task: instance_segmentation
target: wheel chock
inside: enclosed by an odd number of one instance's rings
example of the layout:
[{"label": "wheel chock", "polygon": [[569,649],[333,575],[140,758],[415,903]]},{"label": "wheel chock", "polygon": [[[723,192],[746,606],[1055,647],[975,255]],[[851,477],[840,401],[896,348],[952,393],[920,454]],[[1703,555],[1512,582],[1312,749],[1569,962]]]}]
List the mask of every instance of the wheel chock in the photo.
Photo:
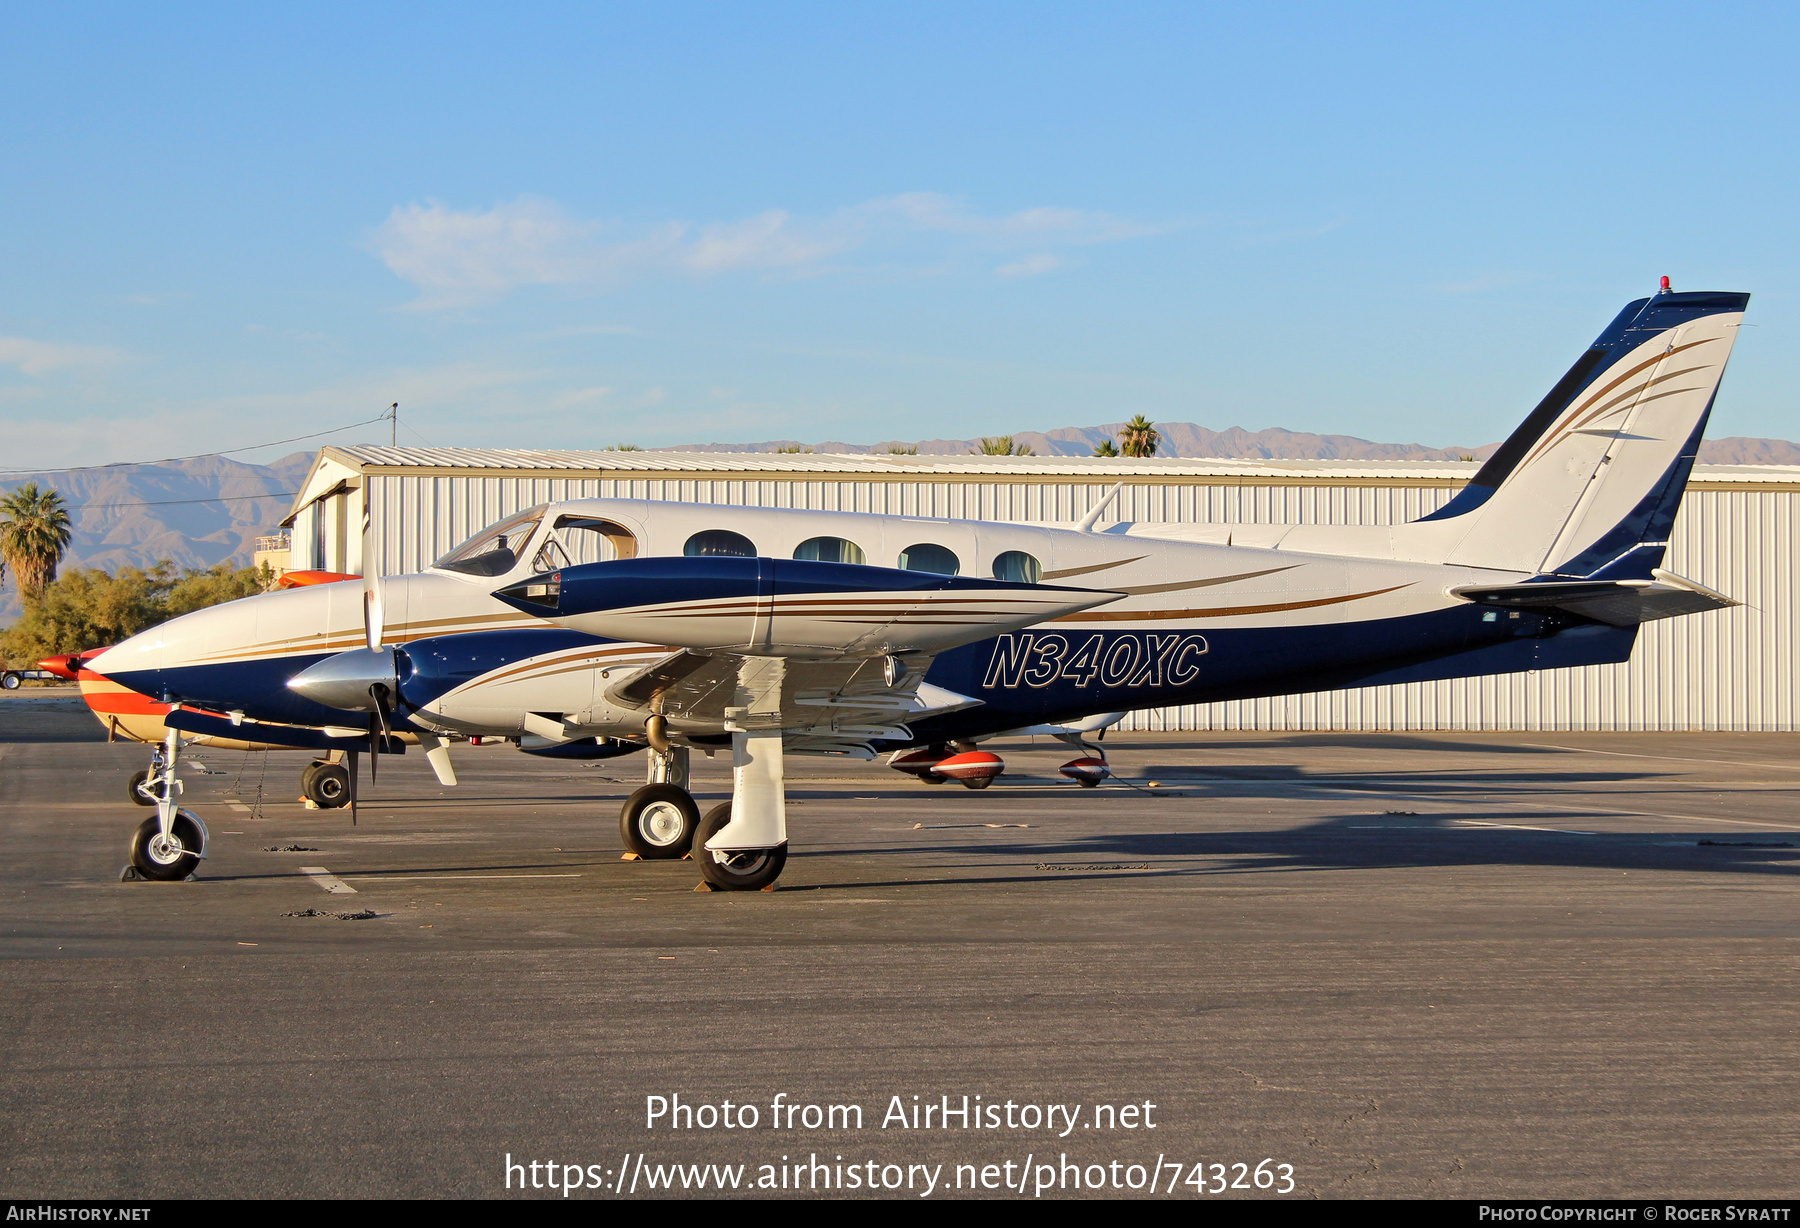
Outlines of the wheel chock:
[{"label": "wheel chock", "polygon": [[638,861],[642,859],[638,854],[631,852],[621,854],[620,861]]},{"label": "wheel chock", "polygon": [[119,881],[124,882],[140,881],[142,877],[134,865],[127,863],[120,874]]},{"label": "wheel chock", "polygon": [[759,889],[761,892],[770,893],[777,891],[777,884],[771,883]]},{"label": "wheel chock", "polygon": [[709,882],[703,880],[693,890],[697,893],[707,893],[719,891],[721,889]]}]

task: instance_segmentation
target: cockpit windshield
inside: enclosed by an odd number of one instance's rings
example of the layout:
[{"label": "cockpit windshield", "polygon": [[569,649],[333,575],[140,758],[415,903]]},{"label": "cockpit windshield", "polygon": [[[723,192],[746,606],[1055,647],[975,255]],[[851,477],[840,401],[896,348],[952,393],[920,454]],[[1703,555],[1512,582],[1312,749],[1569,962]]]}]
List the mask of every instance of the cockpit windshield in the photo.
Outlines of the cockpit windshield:
[{"label": "cockpit windshield", "polygon": [[435,562],[433,568],[483,577],[496,577],[506,574],[516,566],[520,552],[525,548],[547,508],[546,504],[527,509],[483,530]]}]

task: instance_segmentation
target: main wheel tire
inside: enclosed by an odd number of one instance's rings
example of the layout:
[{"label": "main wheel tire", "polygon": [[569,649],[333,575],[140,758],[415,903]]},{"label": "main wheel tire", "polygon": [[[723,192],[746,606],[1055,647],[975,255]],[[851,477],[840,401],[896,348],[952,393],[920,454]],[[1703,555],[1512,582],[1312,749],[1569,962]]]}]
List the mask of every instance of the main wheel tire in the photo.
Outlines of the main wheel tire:
[{"label": "main wheel tire", "polygon": [[709,810],[701,821],[694,837],[694,857],[700,868],[703,879],[717,889],[733,891],[756,891],[774,883],[784,868],[787,855],[786,842],[774,848],[746,850],[726,853],[711,852],[705,849],[705,842],[729,823],[731,818],[731,803],[725,802]]},{"label": "main wheel tire", "polygon": [[917,778],[926,783],[935,785],[947,783],[950,778],[930,771],[917,773]]},{"label": "main wheel tire", "polygon": [[139,806],[152,806],[157,804],[157,798],[146,792],[144,788],[150,777],[151,773],[149,769],[139,769],[130,779],[128,786],[128,793],[132,801]]},{"label": "main wheel tire", "polygon": [[1100,778],[1095,778],[1083,776],[1078,779],[1079,785],[1084,788],[1096,788],[1101,782]]},{"label": "main wheel tire", "polygon": [[988,776],[961,779],[961,783],[967,788],[975,790],[985,789],[992,783],[993,777]]},{"label": "main wheel tire", "polygon": [[319,767],[323,766],[323,761],[313,760],[302,771],[300,779],[302,797],[310,796],[311,783]]},{"label": "main wheel tire", "polygon": [[317,765],[309,778],[304,772],[302,778],[304,795],[316,805],[323,809],[339,808],[349,804],[349,771],[343,764],[322,763]]},{"label": "main wheel tire", "polygon": [[688,791],[674,784],[658,783],[643,786],[630,795],[620,813],[620,831],[622,840],[628,850],[644,860],[679,859],[690,851],[700,819],[699,808]]},{"label": "main wheel tire", "polygon": [[9,671],[0,674],[0,687],[9,690],[14,690],[19,688],[21,684],[21,677],[16,673]]},{"label": "main wheel tire", "polygon": [[159,817],[151,816],[139,826],[131,842],[131,863],[144,878],[159,881],[177,881],[187,878],[198,867],[202,839],[199,828],[193,817],[184,811],[178,811],[168,843],[162,841]]}]

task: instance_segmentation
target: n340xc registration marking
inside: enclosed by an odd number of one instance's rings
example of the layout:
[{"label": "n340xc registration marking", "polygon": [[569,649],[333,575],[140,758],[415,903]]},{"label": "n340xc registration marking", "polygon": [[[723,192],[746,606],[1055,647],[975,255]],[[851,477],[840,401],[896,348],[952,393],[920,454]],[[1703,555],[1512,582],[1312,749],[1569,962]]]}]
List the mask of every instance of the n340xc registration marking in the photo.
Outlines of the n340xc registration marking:
[{"label": "n340xc registration marking", "polygon": [[1097,678],[1105,687],[1184,686],[1195,680],[1201,671],[1196,658],[1208,652],[1208,642],[1201,634],[1177,632],[1109,635],[1096,633],[1074,639],[1056,632],[998,636],[982,683],[983,688],[1047,687],[1059,679],[1072,679],[1077,687],[1087,687]]}]

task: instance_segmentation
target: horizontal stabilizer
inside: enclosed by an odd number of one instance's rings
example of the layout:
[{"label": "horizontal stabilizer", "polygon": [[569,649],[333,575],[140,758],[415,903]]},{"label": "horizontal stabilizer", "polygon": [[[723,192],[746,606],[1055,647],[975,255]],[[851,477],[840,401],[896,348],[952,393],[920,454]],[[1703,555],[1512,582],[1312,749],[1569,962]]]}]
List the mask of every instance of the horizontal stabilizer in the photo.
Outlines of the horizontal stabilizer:
[{"label": "horizontal stabilizer", "polygon": [[1452,595],[1474,603],[1513,609],[1559,609],[1614,626],[1632,626],[1652,621],[1742,604],[1712,589],[1657,568],[1651,580],[1632,579],[1605,581],[1560,581],[1491,586],[1464,586],[1450,589]]}]

